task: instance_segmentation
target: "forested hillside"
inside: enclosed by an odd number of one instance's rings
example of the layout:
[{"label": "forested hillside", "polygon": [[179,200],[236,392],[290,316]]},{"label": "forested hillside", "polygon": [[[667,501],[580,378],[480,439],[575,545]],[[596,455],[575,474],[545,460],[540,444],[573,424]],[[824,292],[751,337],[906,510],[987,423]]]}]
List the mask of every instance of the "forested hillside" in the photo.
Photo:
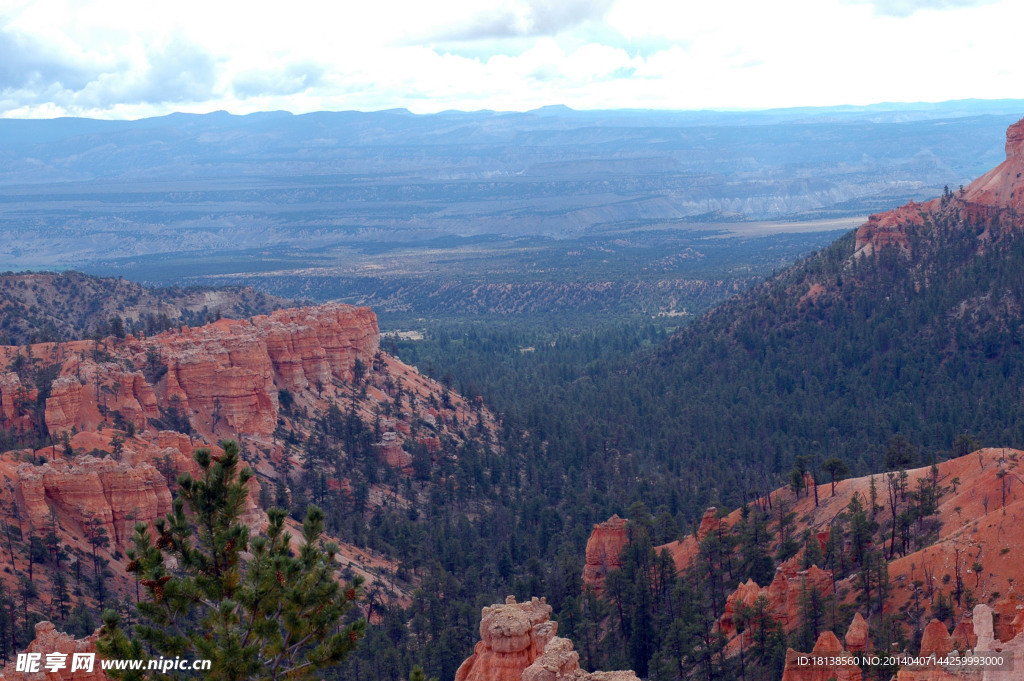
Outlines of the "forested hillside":
[{"label": "forested hillside", "polygon": [[20,344],[40,342],[75,340],[87,337],[101,338],[107,335],[123,337],[128,333],[153,334],[183,325],[200,325],[222,317],[239,318],[268,313],[284,306],[289,301],[245,287],[206,288],[194,287],[183,289],[178,287],[158,288],[148,287],[120,278],[101,278],[71,271],[59,273],[41,272],[9,273],[0,275],[0,344]]}]

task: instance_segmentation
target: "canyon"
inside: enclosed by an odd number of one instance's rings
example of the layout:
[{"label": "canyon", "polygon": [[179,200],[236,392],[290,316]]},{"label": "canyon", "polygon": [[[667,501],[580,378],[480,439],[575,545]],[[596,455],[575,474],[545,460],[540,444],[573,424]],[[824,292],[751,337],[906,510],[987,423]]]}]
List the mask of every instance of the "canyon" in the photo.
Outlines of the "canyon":
[{"label": "canyon", "polygon": [[[265,510],[273,488],[280,499],[303,493],[299,480],[305,454],[294,444],[323,429],[323,419],[348,419],[347,426],[361,429],[369,455],[401,477],[413,476],[411,449],[434,461],[451,455],[454,445],[494,427],[494,419],[479,401],[470,402],[381,351],[376,317],[371,310],[336,303],[313,307],[282,309],[246,320],[222,319],[201,327],[184,327],[154,335],[0,347],[0,424],[8,436],[30,444],[42,432],[49,446],[24,446],[0,454],[0,519],[5,535],[5,555],[11,566],[0,577],[8,589],[16,590],[18,575],[32,574],[40,598],[34,607],[51,616],[68,605],[58,604],[48,558],[15,552],[16,546],[46,541],[61,546],[72,574],[92,574],[96,560],[111,566],[109,589],[126,595],[135,591],[124,568],[136,523],[150,525],[170,511],[178,475],[199,473],[192,454],[201,446],[221,455],[219,441],[233,439],[242,444],[244,462],[255,471],[241,519],[256,533],[267,526]],[[387,586],[388,598],[407,601],[410,587],[395,583],[395,560],[343,541],[336,557],[349,573]],[[353,493],[341,464],[321,469],[323,484],[343,495]],[[393,491],[370,486],[368,504],[412,503]],[[293,536],[302,536],[298,522],[289,516],[285,524]],[[473,435],[466,435],[459,424],[477,424]]]}]

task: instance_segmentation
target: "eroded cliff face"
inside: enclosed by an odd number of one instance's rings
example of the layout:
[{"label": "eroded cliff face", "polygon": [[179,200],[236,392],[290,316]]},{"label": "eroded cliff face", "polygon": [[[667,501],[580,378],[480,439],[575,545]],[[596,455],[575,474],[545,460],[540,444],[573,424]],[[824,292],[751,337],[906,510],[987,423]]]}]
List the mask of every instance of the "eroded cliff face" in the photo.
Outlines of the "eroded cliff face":
[{"label": "eroded cliff face", "polygon": [[282,310],[248,320],[221,320],[210,325],[167,332],[150,338],[38,344],[27,348],[9,347],[0,350],[0,358],[7,366],[56,367],[57,376],[49,385],[27,388],[17,372],[0,374],[0,418],[4,427],[27,428],[40,388],[47,390],[43,425],[54,439],[72,431],[93,431],[105,422],[145,430],[153,423],[186,420],[194,431],[212,440],[241,435],[269,438],[278,423],[280,390],[332,396],[338,383],[351,383],[358,366],[369,367],[379,350],[379,334],[375,315],[370,309],[338,304]]},{"label": "eroded cliff face", "polygon": [[951,224],[966,222],[985,228],[977,237],[983,242],[988,239],[997,238],[1001,231],[1024,228],[1024,119],[1008,127],[1006,139],[1006,161],[963,188],[943,197],[919,205],[913,202],[888,212],[871,215],[866,223],[856,231],[856,253],[862,255],[868,255],[885,246],[895,246],[906,252],[910,246],[909,234],[915,229],[923,227],[928,223],[945,222]]},{"label": "eroded cliff face", "polygon": [[514,597],[509,596],[504,603],[485,607],[482,612],[480,628],[481,639],[476,645],[473,655],[463,662],[456,673],[455,681],[637,681],[635,674],[630,671],[588,673],[578,667],[579,657],[569,639],[557,637],[557,623],[550,620],[551,608],[543,598],[534,598],[529,602],[517,603]]}]

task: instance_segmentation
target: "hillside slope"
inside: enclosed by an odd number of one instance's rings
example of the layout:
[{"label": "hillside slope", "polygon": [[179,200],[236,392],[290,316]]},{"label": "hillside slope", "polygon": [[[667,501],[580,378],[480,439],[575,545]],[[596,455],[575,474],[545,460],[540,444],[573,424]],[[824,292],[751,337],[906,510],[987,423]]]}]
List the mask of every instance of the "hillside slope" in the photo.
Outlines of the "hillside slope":
[{"label": "hillside slope", "polygon": [[[1024,443],[1024,403],[1018,393],[1024,378],[1024,221],[1019,210],[1024,191],[1021,122],[1010,127],[1006,162],[970,185],[923,204],[913,204],[873,217],[858,230],[722,306],[677,334],[666,348],[636,370],[633,388],[621,405],[624,423],[634,422],[637,436],[648,431],[714,482],[726,499],[739,503],[745,491],[765,490],[766,477],[786,471],[799,453],[818,462],[825,456],[840,455],[856,471],[880,470],[887,441],[899,432],[924,452],[912,454],[916,464],[951,448],[956,437],[968,432],[987,444],[1004,445]],[[644,404],[647,414],[632,406],[643,394],[660,396]],[[738,465],[720,470],[723,453]]]},{"label": "hillside slope", "polygon": [[289,301],[245,287],[232,287],[213,289],[150,288],[119,278],[102,278],[70,271],[59,273],[9,273],[0,275],[0,343],[19,345],[36,342],[76,340],[90,335],[95,337],[141,331],[150,334],[185,325],[200,325],[221,317],[242,318],[268,313],[288,305]]}]

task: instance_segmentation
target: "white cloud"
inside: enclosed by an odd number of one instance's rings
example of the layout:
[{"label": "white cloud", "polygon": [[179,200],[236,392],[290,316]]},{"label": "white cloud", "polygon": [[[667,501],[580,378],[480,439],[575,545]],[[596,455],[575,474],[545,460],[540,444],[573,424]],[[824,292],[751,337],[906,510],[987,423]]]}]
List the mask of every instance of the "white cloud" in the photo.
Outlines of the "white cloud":
[{"label": "white cloud", "polygon": [[422,113],[450,108],[524,109],[558,102],[581,108],[646,107],[669,108],[756,107],[1018,96],[1024,68],[1014,51],[1023,14],[1020,1],[939,0],[792,0],[776,3],[747,0],[723,0],[713,3],[690,0],[462,0],[359,3],[178,0],[174,3],[141,3],[134,0],[43,0],[8,3],[0,11],[0,116],[87,115],[109,117],[135,117],[172,111],[363,109],[406,107]]}]

